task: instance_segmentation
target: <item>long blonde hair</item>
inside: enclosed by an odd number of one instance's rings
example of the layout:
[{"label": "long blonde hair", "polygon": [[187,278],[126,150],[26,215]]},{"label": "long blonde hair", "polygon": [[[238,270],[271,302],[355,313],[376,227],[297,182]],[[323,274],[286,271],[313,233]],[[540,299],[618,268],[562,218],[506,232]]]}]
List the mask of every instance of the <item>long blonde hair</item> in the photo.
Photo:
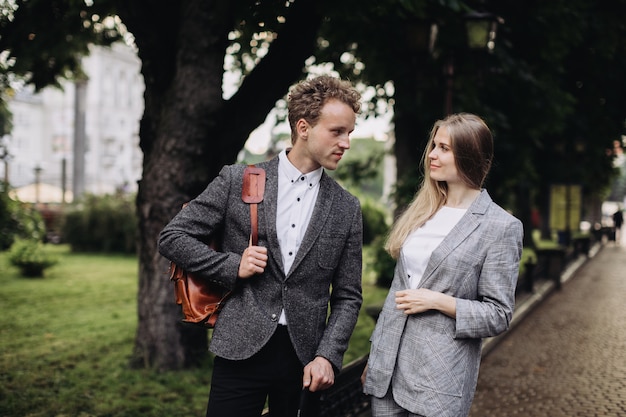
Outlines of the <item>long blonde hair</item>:
[{"label": "long blonde hair", "polygon": [[433,125],[420,167],[424,172],[424,177],[422,183],[413,200],[393,225],[385,245],[385,249],[394,259],[398,258],[402,245],[410,233],[420,227],[436,213],[446,202],[448,194],[448,184],[444,181],[438,181],[431,179],[430,174],[429,154],[433,148],[433,140],[439,128],[447,128],[451,143],[451,148],[455,158],[455,165],[462,181],[469,187],[475,189],[481,188],[492,164],[493,156],[493,138],[490,130],[484,121],[478,116],[467,113],[460,113],[447,116],[444,120],[439,120]]}]

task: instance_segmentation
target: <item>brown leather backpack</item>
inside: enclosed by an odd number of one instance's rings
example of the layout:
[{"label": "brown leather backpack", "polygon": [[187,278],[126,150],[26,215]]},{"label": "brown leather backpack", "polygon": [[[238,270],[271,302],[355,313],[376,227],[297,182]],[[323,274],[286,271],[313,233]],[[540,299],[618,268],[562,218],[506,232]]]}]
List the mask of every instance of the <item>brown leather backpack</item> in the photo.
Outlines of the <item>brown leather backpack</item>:
[{"label": "brown leather backpack", "polygon": [[[173,262],[170,262],[170,280],[174,282],[176,303],[182,306],[183,322],[198,324],[210,328],[214,327],[220,311],[230,294],[229,290],[212,281],[195,275],[184,270]],[[245,168],[243,180],[242,195],[242,200],[250,205],[251,225],[251,245],[258,245],[258,229],[257,206],[263,199],[265,184],[265,170],[251,165]],[[215,241],[209,245],[219,251],[219,247]]]}]

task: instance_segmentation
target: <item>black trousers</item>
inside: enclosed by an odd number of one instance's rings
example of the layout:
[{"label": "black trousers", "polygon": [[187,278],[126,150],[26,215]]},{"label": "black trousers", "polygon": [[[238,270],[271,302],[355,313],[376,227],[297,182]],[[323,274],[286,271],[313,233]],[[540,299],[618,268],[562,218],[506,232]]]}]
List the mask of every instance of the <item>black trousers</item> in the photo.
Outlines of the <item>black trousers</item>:
[{"label": "black trousers", "polygon": [[302,389],[303,366],[299,360],[292,345],[286,326],[278,326],[277,330],[268,343],[256,354],[249,359],[234,361],[219,357],[215,358],[209,399],[206,417],[260,417],[267,401],[272,417],[293,417],[297,416]]}]

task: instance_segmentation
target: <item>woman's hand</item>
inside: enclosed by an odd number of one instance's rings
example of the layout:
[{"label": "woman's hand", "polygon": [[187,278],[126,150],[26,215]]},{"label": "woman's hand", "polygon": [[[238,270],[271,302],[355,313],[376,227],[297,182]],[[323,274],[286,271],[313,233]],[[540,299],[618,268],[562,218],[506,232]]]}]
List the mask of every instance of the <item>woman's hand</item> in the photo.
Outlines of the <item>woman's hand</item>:
[{"label": "woman's hand", "polygon": [[368,367],[368,365],[367,363],[363,370],[362,374],[360,378],[361,383],[364,387],[365,384]]},{"label": "woman's hand", "polygon": [[396,308],[402,310],[406,314],[416,314],[431,310],[438,310],[452,318],[456,318],[456,299],[448,295],[424,288],[410,289],[396,292],[395,296]]}]

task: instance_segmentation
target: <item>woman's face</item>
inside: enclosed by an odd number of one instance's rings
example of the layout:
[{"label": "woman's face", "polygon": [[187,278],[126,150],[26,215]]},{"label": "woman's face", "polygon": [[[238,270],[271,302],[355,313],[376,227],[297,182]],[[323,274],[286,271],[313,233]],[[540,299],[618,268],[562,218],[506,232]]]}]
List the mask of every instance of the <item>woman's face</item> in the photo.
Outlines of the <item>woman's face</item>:
[{"label": "woman's face", "polygon": [[444,181],[448,183],[457,183],[461,182],[455,162],[455,157],[452,149],[451,142],[447,127],[440,127],[437,131],[434,137],[431,150],[428,155],[429,161],[429,170],[431,179],[438,181]]}]

